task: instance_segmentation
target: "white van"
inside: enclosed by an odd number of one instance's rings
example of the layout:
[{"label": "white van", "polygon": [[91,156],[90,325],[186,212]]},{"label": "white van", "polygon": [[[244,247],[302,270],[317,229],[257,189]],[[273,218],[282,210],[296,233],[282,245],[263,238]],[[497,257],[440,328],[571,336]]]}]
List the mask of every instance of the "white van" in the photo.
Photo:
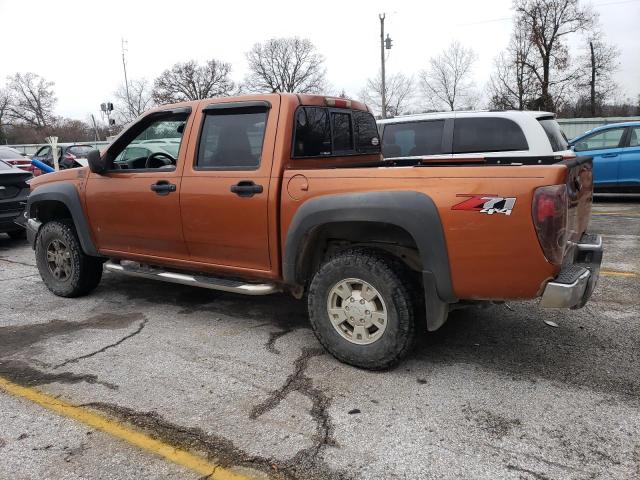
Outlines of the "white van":
[{"label": "white van", "polygon": [[401,116],[377,121],[382,141],[382,153],[385,158],[439,156],[453,157],[460,156],[469,157],[470,153],[486,157],[558,156],[569,157],[576,156],[568,147],[567,140],[556,121],[554,113],[535,111],[454,111]]}]

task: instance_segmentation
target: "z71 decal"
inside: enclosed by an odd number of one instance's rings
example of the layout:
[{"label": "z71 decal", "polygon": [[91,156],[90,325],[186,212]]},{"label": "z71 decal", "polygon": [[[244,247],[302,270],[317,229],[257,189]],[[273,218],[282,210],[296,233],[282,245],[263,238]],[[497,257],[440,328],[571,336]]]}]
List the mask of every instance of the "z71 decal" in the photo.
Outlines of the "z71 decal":
[{"label": "z71 decal", "polygon": [[459,210],[476,211],[480,213],[484,213],[490,215],[497,213],[506,215],[510,215],[514,207],[516,201],[516,197],[503,197],[492,194],[480,194],[476,195],[472,194],[458,194],[457,197],[471,197],[453,206],[451,210]]}]

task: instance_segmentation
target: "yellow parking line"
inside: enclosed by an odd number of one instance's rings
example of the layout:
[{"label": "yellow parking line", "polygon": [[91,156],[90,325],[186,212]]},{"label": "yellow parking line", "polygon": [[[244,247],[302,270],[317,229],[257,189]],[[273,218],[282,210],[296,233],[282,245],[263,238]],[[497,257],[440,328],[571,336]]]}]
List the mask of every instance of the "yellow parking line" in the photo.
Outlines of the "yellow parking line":
[{"label": "yellow parking line", "polygon": [[106,433],[184,467],[208,478],[216,480],[249,480],[246,476],[239,475],[181,449],[176,448],[130,428],[118,422],[84,408],[75,406],[62,401],[32,388],[24,387],[0,377],[0,388],[15,396],[23,398],[66,417],[71,418],[91,427]]},{"label": "yellow parking line", "polygon": [[632,277],[636,277],[639,275],[635,272],[615,271],[602,270],[601,269],[600,274],[606,276],[615,276]]}]

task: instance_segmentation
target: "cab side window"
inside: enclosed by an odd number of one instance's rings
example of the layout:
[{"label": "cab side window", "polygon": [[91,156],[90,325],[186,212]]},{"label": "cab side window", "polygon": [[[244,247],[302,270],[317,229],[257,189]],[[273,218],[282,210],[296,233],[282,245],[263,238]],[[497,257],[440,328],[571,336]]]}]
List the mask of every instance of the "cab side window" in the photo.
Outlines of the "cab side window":
[{"label": "cab side window", "polygon": [[267,118],[267,109],[263,107],[249,107],[245,108],[215,109],[205,112],[205,117],[202,126],[195,168],[199,170],[257,170],[260,165]]},{"label": "cab side window", "polygon": [[147,119],[143,119],[129,130],[118,140],[118,144],[109,149],[109,155],[113,157],[111,170],[141,170],[145,171],[158,169],[167,170],[175,170],[177,164],[179,151],[188,114],[167,112]]}]

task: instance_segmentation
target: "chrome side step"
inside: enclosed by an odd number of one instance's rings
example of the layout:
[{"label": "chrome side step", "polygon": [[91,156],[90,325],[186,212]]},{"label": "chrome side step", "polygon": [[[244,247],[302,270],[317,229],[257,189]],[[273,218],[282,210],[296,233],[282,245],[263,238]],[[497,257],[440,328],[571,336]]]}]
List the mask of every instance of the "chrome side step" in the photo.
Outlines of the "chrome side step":
[{"label": "chrome side step", "polygon": [[268,283],[245,283],[238,281],[203,275],[196,275],[166,271],[159,268],[139,264],[135,262],[125,261],[118,263],[108,261],[103,265],[107,270],[132,276],[186,285],[190,285],[210,289],[231,292],[247,295],[265,295],[274,293],[280,291],[277,285]]}]

